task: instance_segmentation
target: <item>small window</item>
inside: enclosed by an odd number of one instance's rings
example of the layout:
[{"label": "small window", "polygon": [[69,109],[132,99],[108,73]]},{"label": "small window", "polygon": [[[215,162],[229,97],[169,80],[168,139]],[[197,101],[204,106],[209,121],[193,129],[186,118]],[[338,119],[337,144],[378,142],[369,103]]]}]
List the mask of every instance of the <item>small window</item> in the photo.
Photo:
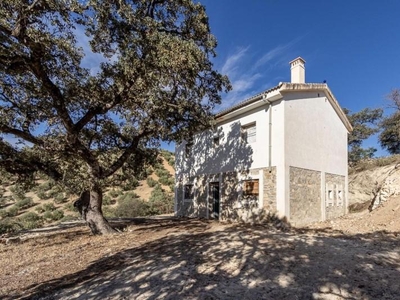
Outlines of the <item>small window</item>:
[{"label": "small window", "polygon": [[193,142],[194,141],[190,140],[186,143],[185,148],[185,156],[188,157],[190,156],[192,149],[193,146]]},{"label": "small window", "polygon": [[254,122],[253,124],[247,125],[241,127],[241,138],[243,142],[248,143],[252,143],[256,142],[256,125]]},{"label": "small window", "polygon": [[194,196],[194,185],[192,184],[186,184],[184,187],[184,200],[193,200]]},{"label": "small window", "polygon": [[243,191],[245,195],[253,195],[258,196],[259,194],[259,180],[257,179],[253,180],[248,180],[244,181],[244,191]]},{"label": "small window", "polygon": [[214,136],[213,139],[213,145],[215,148],[219,146],[220,142],[220,140],[219,136]]}]

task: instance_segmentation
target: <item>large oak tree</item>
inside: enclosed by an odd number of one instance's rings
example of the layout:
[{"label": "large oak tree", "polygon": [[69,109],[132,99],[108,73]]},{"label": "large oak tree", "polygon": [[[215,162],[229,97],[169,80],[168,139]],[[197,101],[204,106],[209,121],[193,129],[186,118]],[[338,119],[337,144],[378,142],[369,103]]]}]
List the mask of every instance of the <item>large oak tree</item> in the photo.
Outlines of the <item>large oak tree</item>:
[{"label": "large oak tree", "polygon": [[[114,231],[102,215],[102,193],[107,180],[120,169],[128,164],[130,170],[138,171],[154,153],[147,149],[158,145],[160,141],[181,140],[210,123],[214,106],[220,102],[220,92],[229,89],[228,79],[213,69],[211,59],[215,54],[216,40],[211,34],[205,9],[202,5],[188,0],[96,0],[92,1],[70,0],[1,0],[0,8],[0,168],[26,179],[37,172],[42,172],[65,185],[82,191],[81,201],[81,212],[94,234],[110,233]],[[86,67],[83,58],[90,53],[96,53],[102,59],[97,72]],[[84,47],[86,38],[90,43],[90,47]],[[87,37],[82,40],[82,32]]]}]

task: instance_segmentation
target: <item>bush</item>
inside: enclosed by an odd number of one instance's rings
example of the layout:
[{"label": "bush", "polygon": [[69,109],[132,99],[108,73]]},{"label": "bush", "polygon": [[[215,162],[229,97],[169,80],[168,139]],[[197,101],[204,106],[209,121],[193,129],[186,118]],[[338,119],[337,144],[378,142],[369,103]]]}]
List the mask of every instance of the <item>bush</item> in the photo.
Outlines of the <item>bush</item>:
[{"label": "bush", "polygon": [[32,229],[40,227],[43,225],[43,220],[40,216],[33,212],[29,212],[27,213],[26,213],[20,217],[18,219],[24,229]]},{"label": "bush", "polygon": [[147,203],[140,199],[136,198],[128,198],[128,197],[118,201],[118,206],[115,208],[114,213],[116,217],[130,217],[145,216],[149,214],[149,206]]},{"label": "bush", "polygon": [[54,181],[50,181],[52,180],[45,182],[38,186],[37,190],[40,191],[45,191],[43,192],[51,190],[54,186],[55,185]]},{"label": "bush", "polygon": [[174,205],[173,200],[173,196],[169,194],[158,185],[157,185],[152,192],[148,203],[150,210],[149,209],[150,214],[162,214],[169,213],[173,212],[173,207]]},{"label": "bush", "polygon": [[7,211],[8,217],[12,217],[16,216],[19,212],[19,208],[14,205],[10,207]]},{"label": "bush", "polygon": [[8,211],[5,209],[0,209],[0,218],[3,218],[1,219],[8,217]]},{"label": "bush", "polygon": [[125,191],[134,190],[138,185],[139,187],[139,182],[134,176],[133,178],[128,181],[130,182],[125,183],[122,187],[123,190]]},{"label": "bush", "polygon": [[9,218],[7,218],[0,221],[0,234],[9,233],[13,233],[19,230],[23,229],[22,225],[16,222],[16,221]]},{"label": "bush", "polygon": [[125,201],[127,201],[139,198],[139,197],[136,193],[132,192],[128,192],[118,197],[118,203]]},{"label": "bush", "polygon": [[19,209],[26,209],[35,205],[32,199],[33,198],[27,197],[17,201],[15,204],[15,206]]},{"label": "bush", "polygon": [[113,189],[114,190],[110,190],[108,193],[108,195],[112,197],[113,198],[115,198],[119,196],[120,194],[121,193],[117,191]]},{"label": "bush", "polygon": [[175,181],[171,174],[167,175],[164,175],[159,178],[159,182],[164,185],[169,186],[170,184],[174,184],[174,180]]},{"label": "bush", "polygon": [[64,209],[68,211],[75,212],[77,212],[77,210],[74,206],[72,202],[69,202],[71,203],[66,203],[68,204],[64,205]]},{"label": "bush", "polygon": [[48,211],[44,213],[43,218],[47,220],[45,221],[57,221],[63,218],[64,216],[64,215],[63,211],[59,210],[54,210],[56,211]]},{"label": "bush", "polygon": [[104,195],[103,198],[103,204],[104,206],[111,205],[116,203],[116,200],[111,198],[110,196],[106,195]]},{"label": "bush", "polygon": [[54,196],[54,202],[57,204],[59,204],[67,202],[68,200],[65,196],[63,192],[60,192]]},{"label": "bush", "polygon": [[157,183],[157,181],[150,177],[148,177],[146,181],[149,187],[154,187]]},{"label": "bush", "polygon": [[43,207],[44,211],[52,211],[56,210],[56,208],[53,203],[47,203],[43,204]]},{"label": "bush", "polygon": [[45,200],[50,199],[50,196],[44,191],[39,191],[37,194],[37,196],[40,198],[38,199]]}]

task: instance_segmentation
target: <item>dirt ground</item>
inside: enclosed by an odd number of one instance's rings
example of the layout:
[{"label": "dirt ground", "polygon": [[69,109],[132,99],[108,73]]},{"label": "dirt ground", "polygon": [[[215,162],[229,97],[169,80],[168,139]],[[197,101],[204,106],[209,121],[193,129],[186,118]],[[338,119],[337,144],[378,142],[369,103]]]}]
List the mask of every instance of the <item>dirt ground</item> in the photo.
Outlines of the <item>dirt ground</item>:
[{"label": "dirt ground", "polygon": [[127,230],[115,236],[92,236],[84,225],[74,224],[66,225],[62,228],[50,228],[11,239],[4,239],[0,247],[0,299],[11,299],[400,299],[400,207],[400,198],[395,198],[376,211],[353,214],[331,221],[314,224],[307,228],[279,230],[273,225],[251,226],[227,224],[209,221],[166,218],[129,220]]}]

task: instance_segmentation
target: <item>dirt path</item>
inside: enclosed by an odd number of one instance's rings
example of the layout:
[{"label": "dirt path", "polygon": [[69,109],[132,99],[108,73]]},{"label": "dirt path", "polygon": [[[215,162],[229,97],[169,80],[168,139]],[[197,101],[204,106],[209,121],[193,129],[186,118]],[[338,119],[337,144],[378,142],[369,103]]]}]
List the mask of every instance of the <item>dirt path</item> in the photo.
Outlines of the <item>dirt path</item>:
[{"label": "dirt path", "polygon": [[130,225],[127,232],[111,237],[90,237],[85,227],[74,227],[61,231],[48,232],[48,236],[29,239],[16,244],[0,245],[0,299],[24,298],[29,299],[400,299],[400,240],[397,233],[378,232],[349,235],[329,229],[300,229],[283,232],[268,226],[249,227],[194,220],[139,220]]}]

